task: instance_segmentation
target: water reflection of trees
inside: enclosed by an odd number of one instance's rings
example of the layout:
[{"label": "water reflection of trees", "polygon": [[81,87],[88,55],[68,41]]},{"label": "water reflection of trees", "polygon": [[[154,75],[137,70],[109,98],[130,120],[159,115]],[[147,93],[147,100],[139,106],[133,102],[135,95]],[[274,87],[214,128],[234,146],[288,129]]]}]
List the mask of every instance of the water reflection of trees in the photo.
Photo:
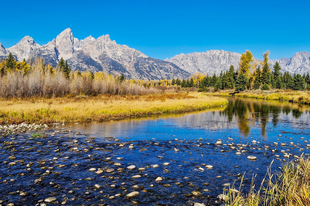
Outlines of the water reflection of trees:
[{"label": "water reflection of trees", "polygon": [[238,127],[240,131],[243,135],[247,137],[250,133],[251,125],[258,124],[261,128],[261,132],[264,137],[266,137],[266,128],[269,120],[275,128],[279,122],[279,114],[282,113],[288,115],[292,113],[293,117],[297,119],[303,114],[303,111],[295,105],[295,109],[294,107],[289,105],[276,102],[266,102],[260,101],[239,99],[237,98],[230,100],[228,105],[225,110],[221,112],[222,115],[226,115],[230,123],[235,115],[238,119]]}]

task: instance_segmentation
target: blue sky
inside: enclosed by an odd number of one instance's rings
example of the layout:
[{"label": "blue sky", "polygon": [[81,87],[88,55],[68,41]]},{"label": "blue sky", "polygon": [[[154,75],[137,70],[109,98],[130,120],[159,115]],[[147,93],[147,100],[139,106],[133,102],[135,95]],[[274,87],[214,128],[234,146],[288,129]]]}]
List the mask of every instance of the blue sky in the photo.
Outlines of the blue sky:
[{"label": "blue sky", "polygon": [[298,51],[310,51],[310,36],[309,15],[310,1],[266,0],[257,1],[231,0],[194,0],[190,1],[174,0],[148,0],[138,1],[110,0],[92,1],[94,0],[81,1],[77,0],[73,1],[58,0],[48,1],[36,0],[18,1],[1,1],[1,13],[0,42],[7,48],[15,44],[26,35],[33,37],[36,42],[42,45],[56,37],[60,32],[69,27],[71,28],[75,37],[82,39],[90,35],[96,38],[104,34],[109,34],[112,40],[139,50],[151,57],[162,59],[169,58],[177,54],[183,53],[202,52],[213,49],[224,50],[241,53],[248,49],[253,53],[255,57],[260,58],[263,52],[270,50],[272,59],[291,56]]}]

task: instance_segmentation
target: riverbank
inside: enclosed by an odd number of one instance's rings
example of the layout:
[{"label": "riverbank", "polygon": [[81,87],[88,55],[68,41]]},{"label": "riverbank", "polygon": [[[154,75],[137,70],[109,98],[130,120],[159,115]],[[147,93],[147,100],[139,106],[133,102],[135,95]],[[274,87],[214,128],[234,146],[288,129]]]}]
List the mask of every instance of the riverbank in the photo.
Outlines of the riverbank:
[{"label": "riverbank", "polygon": [[126,96],[116,95],[105,95],[93,97],[83,96],[60,98],[50,98],[52,99],[40,98],[34,99],[34,98],[22,100],[16,99],[7,100],[3,99],[0,100],[0,124],[11,124],[24,122],[31,123],[77,122],[104,121],[156,115],[178,113],[182,113],[194,111],[199,111],[218,107],[222,107],[227,104],[227,100],[223,98],[207,96],[196,92],[190,93],[179,93],[163,94],[141,95],[130,95]]},{"label": "riverbank", "polygon": [[[248,206],[271,205],[269,206],[286,205],[296,206],[303,205],[309,205],[310,203],[309,197],[310,189],[309,183],[310,165],[310,159],[303,156],[293,161],[292,161],[283,165],[281,172],[274,174],[268,171],[266,181],[264,177],[264,179],[259,190],[255,191],[254,189],[250,189],[249,193],[243,196],[240,192],[235,190],[231,190],[226,193],[222,196],[225,202],[232,206],[248,205]],[[254,185],[253,181],[251,185]]]},{"label": "riverbank", "polygon": [[[310,93],[306,91],[293,91],[273,90],[268,91],[254,90],[256,91],[251,90],[249,91],[245,91],[238,93],[237,93],[233,95],[237,97],[250,98],[256,99],[271,100],[286,101],[295,103],[304,104],[310,104]],[[223,91],[211,93],[206,93],[207,95],[212,96],[221,96],[225,97],[232,96],[230,93],[233,91],[229,91],[225,90]]]}]

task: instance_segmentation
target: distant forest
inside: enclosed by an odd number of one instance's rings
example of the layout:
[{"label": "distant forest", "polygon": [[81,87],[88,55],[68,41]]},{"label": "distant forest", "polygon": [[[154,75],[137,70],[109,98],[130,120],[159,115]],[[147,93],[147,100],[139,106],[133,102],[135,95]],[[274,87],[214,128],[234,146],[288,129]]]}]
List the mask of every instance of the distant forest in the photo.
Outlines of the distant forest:
[{"label": "distant forest", "polygon": [[199,88],[199,91],[211,91],[212,89],[215,91],[229,89],[235,89],[236,91],[253,90],[262,89],[260,90],[280,89],[303,90],[310,90],[310,78],[309,73],[301,75],[299,74],[291,74],[287,72],[281,73],[281,67],[277,61],[272,70],[270,67],[269,60],[269,51],[263,54],[264,58],[262,62],[254,62],[252,53],[249,51],[244,52],[240,59],[239,68],[235,69],[233,65],[231,65],[229,70],[225,72],[221,72],[219,76],[215,74],[211,76],[198,73],[199,74],[192,75],[188,80],[173,79],[171,84],[174,85],[174,84],[179,85],[182,87],[195,87]]}]

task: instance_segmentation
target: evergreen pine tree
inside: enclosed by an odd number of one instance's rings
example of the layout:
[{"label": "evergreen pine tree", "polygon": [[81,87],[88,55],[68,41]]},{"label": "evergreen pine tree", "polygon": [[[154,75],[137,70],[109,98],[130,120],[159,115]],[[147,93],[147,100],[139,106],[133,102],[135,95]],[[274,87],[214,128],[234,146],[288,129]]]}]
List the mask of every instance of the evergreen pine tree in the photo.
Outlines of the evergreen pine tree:
[{"label": "evergreen pine tree", "polygon": [[184,78],[181,84],[181,87],[186,87],[186,80]]},{"label": "evergreen pine tree", "polygon": [[191,78],[188,84],[188,87],[193,87],[194,86],[194,82],[193,78]]},{"label": "evergreen pine tree", "polygon": [[261,72],[260,67],[257,67],[256,72],[254,83],[254,89],[259,89],[259,88],[261,85]]},{"label": "evergreen pine tree", "polygon": [[189,87],[190,83],[190,80],[188,78],[186,81],[186,87]]},{"label": "evergreen pine tree", "polygon": [[215,73],[214,74],[211,79],[210,84],[210,86],[215,86],[217,79],[217,77]]},{"label": "evergreen pine tree", "polygon": [[297,74],[294,74],[293,83],[294,81],[293,89],[296,90],[304,90],[305,88],[305,79],[299,74],[295,75]]},{"label": "evergreen pine tree", "polygon": [[292,78],[289,78],[287,84],[286,88],[294,90],[295,86],[294,79],[294,77],[289,76]]},{"label": "evergreen pine tree", "polygon": [[63,70],[65,66],[65,62],[63,58],[61,56],[60,62],[59,60],[58,66],[61,71],[63,71]]},{"label": "evergreen pine tree", "polygon": [[221,89],[229,88],[228,87],[228,74],[226,71],[222,76],[221,80],[222,84],[222,88]]},{"label": "evergreen pine tree", "polygon": [[125,79],[124,75],[122,74],[120,78],[120,82],[123,82]]},{"label": "evergreen pine tree", "polygon": [[292,76],[287,72],[285,72],[281,79],[282,84],[282,88],[287,88],[291,89],[291,84]]},{"label": "evergreen pine tree", "polygon": [[221,89],[222,87],[221,78],[218,78],[216,83],[215,84],[215,91],[217,91]]},{"label": "evergreen pine tree", "polygon": [[281,74],[280,72],[281,68],[278,62],[276,62],[276,64],[274,66],[274,70],[272,78],[272,85],[274,88],[281,89],[282,87],[281,76],[280,78]]},{"label": "evergreen pine tree", "polygon": [[261,83],[264,84],[268,84],[268,86],[271,82],[271,76],[269,68],[269,54],[270,54],[268,50],[265,54],[263,54],[264,59],[263,62],[263,67],[262,74]]},{"label": "evergreen pine tree", "polygon": [[247,78],[244,73],[240,73],[237,79],[235,84],[236,86],[236,91],[242,91],[246,90],[247,80]]},{"label": "evergreen pine tree", "polygon": [[282,89],[283,85],[281,79],[282,78],[278,78],[276,79],[275,88],[280,89]]},{"label": "evergreen pine tree", "polygon": [[14,69],[15,65],[15,60],[13,55],[11,54],[13,53],[9,53],[8,57],[7,58],[5,63],[7,68],[10,69]]},{"label": "evergreen pine tree", "polygon": [[179,79],[177,79],[176,82],[177,85],[181,85],[181,80]]},{"label": "evergreen pine tree", "polygon": [[227,88],[229,89],[233,89],[234,87],[235,80],[234,79],[234,67],[235,66],[231,65],[229,71],[227,75]]},{"label": "evergreen pine tree", "polygon": [[310,84],[310,78],[309,73],[307,73],[305,78],[305,82],[308,84]]},{"label": "evergreen pine tree", "polygon": [[71,68],[69,66],[67,61],[66,61],[63,68],[63,72],[64,72],[67,79],[69,79],[70,71],[71,73]]},{"label": "evergreen pine tree", "polygon": [[263,67],[262,76],[261,80],[262,84],[270,84],[271,82],[271,77],[270,79],[271,75],[269,69],[269,65],[267,64],[266,63]]},{"label": "evergreen pine tree", "polygon": [[91,79],[94,80],[94,76],[95,77],[93,72],[91,70],[90,75]]},{"label": "evergreen pine tree", "polygon": [[174,85],[175,83],[175,79],[172,79],[171,84]]}]

